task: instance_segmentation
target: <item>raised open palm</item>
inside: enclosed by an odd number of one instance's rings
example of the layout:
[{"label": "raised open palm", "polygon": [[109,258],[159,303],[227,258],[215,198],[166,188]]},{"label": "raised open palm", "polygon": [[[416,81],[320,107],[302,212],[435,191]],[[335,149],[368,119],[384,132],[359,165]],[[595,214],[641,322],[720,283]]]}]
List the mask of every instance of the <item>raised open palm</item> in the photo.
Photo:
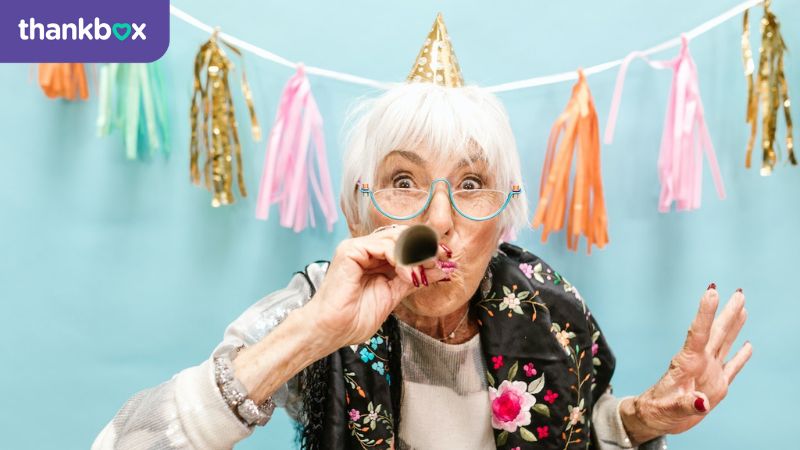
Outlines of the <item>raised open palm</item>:
[{"label": "raised open palm", "polygon": [[740,289],[732,295],[719,316],[715,317],[720,297],[713,283],[702,296],[698,312],[688,332],[684,346],[671,360],[668,370],[659,381],[635,400],[636,415],[643,421],[644,425],[658,434],[676,434],[685,431],[700,422],[708,412],[717,406],[727,394],[729,386],[752,354],[752,347],[748,340],[727,362],[727,356],[746,320],[747,313],[744,307],[745,296]]}]

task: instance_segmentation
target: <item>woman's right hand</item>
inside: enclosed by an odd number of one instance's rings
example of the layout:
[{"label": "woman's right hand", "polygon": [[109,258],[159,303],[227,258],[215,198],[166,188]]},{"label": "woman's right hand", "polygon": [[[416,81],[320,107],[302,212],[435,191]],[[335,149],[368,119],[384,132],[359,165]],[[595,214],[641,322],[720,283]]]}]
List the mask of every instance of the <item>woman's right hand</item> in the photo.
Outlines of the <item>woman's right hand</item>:
[{"label": "woman's right hand", "polygon": [[[440,245],[437,255],[416,266],[399,265],[394,257],[395,245],[399,236],[409,226],[397,225],[367,235],[346,239],[339,244],[324,278],[316,293],[306,306],[314,319],[313,324],[318,332],[329,337],[332,350],[366,341],[376,332],[402,299],[417,289],[423,289],[441,280],[448,278],[448,274],[437,265],[437,260],[448,261],[447,251]],[[413,282],[416,277],[418,286]]]}]

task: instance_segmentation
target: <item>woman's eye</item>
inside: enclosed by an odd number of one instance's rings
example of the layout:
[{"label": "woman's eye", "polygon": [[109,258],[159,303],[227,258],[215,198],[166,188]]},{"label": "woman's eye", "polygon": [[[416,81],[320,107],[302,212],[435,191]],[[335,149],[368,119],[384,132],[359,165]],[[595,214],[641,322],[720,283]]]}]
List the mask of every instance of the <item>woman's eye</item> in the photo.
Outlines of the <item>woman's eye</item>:
[{"label": "woman's eye", "polygon": [[465,179],[460,185],[459,189],[464,190],[480,189],[483,187],[481,181],[475,178],[468,178],[470,179]]},{"label": "woman's eye", "polygon": [[415,187],[410,177],[406,176],[400,176],[395,178],[393,182],[393,188],[409,189]]}]

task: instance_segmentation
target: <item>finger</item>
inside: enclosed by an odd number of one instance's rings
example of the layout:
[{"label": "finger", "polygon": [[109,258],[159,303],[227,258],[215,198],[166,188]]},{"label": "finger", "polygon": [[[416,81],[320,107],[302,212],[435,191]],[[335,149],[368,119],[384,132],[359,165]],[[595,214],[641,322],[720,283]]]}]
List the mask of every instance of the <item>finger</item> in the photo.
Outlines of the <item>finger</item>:
[{"label": "finger", "polygon": [[749,360],[752,355],[752,345],[748,340],[728,362],[724,364],[723,369],[724,375],[725,375],[729,385],[730,385],[744,365]]},{"label": "finger", "polygon": [[712,355],[717,355],[720,351],[725,339],[738,320],[740,312],[744,305],[744,296],[741,290],[737,290],[730,298],[720,314],[714,321],[712,327],[708,345],[707,347]]},{"label": "finger", "polygon": [[727,358],[727,356],[733,344],[747,319],[747,310],[743,307],[740,311],[734,325],[729,330],[716,357],[721,361]]},{"label": "finger", "polygon": [[718,303],[718,294],[715,288],[710,286],[701,299],[698,311],[688,331],[684,346],[687,350],[698,353],[704,352],[710,333]]},{"label": "finger", "polygon": [[658,417],[671,418],[681,418],[689,416],[706,414],[710,408],[710,403],[706,395],[700,391],[691,391],[686,393],[678,393],[657,399],[652,404],[654,409],[653,413]]}]

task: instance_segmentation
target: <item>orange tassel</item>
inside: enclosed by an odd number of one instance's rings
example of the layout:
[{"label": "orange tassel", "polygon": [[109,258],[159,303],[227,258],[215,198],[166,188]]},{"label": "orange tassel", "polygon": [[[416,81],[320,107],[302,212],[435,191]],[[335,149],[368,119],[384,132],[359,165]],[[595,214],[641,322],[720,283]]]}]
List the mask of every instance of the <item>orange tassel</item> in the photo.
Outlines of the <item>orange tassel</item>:
[{"label": "orange tassel", "polygon": [[77,93],[82,101],[88,99],[88,89],[85,71],[83,63],[41,63],[38,68],[38,74],[39,84],[47,97],[52,98],[58,98],[62,97],[68,100],[75,100]]},{"label": "orange tassel", "polygon": [[535,229],[543,224],[542,242],[546,242],[549,232],[562,229],[567,202],[573,150],[577,146],[577,158],[572,197],[569,206],[569,215],[567,221],[567,247],[575,252],[581,233],[587,238],[587,253],[591,254],[591,246],[595,245],[602,249],[608,242],[607,219],[602,187],[599,132],[597,116],[590,91],[583,72],[579,69],[577,82],[573,88],[571,97],[564,112],[560,115],[551,129],[545,162],[540,183],[540,197],[532,224]]}]

